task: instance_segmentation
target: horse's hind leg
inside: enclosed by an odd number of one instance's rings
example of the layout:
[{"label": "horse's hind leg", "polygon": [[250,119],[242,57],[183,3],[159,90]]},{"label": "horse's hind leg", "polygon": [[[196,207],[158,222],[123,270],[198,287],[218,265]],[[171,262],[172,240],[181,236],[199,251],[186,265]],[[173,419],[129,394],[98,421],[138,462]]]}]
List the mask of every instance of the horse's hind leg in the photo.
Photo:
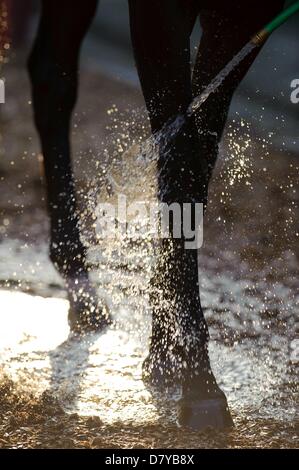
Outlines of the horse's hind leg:
[{"label": "horse's hind leg", "polygon": [[95,293],[89,282],[86,264],[86,251],[80,239],[74,182],[71,161],[69,136],[72,111],[76,101],[78,81],[78,66],[80,46],[96,10],[97,0],[88,0],[83,3],[64,0],[43,0],[41,19],[36,40],[28,62],[30,76],[31,80],[35,121],[42,147],[47,188],[48,207],[50,218],[50,257],[55,266],[66,282],[70,303],[70,313],[69,318],[71,327],[100,327],[106,323],[105,315],[99,306]]}]

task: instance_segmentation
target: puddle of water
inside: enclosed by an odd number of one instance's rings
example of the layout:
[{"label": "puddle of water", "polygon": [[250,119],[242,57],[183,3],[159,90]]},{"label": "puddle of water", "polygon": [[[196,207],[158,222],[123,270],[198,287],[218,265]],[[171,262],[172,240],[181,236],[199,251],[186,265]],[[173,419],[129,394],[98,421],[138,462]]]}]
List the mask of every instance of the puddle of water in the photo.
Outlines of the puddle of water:
[{"label": "puddle of water", "polygon": [[[104,422],[110,423],[117,422],[141,424],[155,423],[163,413],[163,409],[158,409],[153,398],[141,381],[141,364],[146,354],[149,332],[149,324],[147,320],[147,331],[143,330],[142,335],[134,330],[138,324],[134,319],[134,312],[127,307],[120,310],[120,324],[126,323],[126,331],[118,328],[109,330],[101,335],[90,334],[85,340],[68,339],[67,311],[69,303],[64,299],[46,298],[2,290],[0,294],[1,311],[0,324],[2,333],[0,341],[1,360],[5,373],[15,381],[21,384],[23,389],[38,394],[49,389],[61,402],[69,412],[77,412],[82,415],[99,415]],[[281,421],[293,420],[295,415],[295,397],[287,384],[290,380],[290,371],[286,366],[289,362],[289,344],[285,338],[276,335],[269,344],[261,337],[257,340],[247,340],[231,346],[212,341],[210,346],[211,360],[217,376],[228,396],[229,401],[235,414],[250,413],[256,417],[271,417]],[[172,413],[162,416],[165,424],[173,422],[174,417]],[[213,326],[212,336],[216,335]]]}]

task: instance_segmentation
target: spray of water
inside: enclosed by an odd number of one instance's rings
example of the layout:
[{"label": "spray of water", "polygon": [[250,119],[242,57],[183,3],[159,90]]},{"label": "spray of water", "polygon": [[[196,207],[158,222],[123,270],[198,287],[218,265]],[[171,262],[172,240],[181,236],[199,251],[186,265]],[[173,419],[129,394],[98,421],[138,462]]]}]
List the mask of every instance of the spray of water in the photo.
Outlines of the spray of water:
[{"label": "spray of water", "polygon": [[257,47],[253,42],[248,42],[240,51],[216,76],[199,96],[195,97],[189,106],[185,114],[179,115],[172,119],[163,126],[161,130],[156,133],[143,143],[140,150],[139,158],[143,159],[144,163],[147,164],[157,155],[157,150],[164,152],[163,151],[178,134],[187,120],[189,118],[197,111],[198,111],[211,94],[217,91],[232,71]]},{"label": "spray of water", "polygon": [[[95,209],[99,194],[102,200],[104,191],[112,203],[119,193],[135,198],[137,192],[145,197],[149,196],[149,181],[154,179],[150,177],[156,170],[156,162],[160,153],[164,154],[164,166],[167,161],[169,147],[190,117],[199,110],[211,94],[216,92],[236,66],[250,54],[256,46],[250,42],[226,65],[199,96],[195,97],[184,114],[178,115],[165,124],[161,130],[143,142],[134,157],[137,161],[128,162],[129,151],[125,152],[122,159],[116,158],[112,162],[107,160],[100,187],[98,184],[89,192],[88,201],[95,201],[94,208]],[[126,260],[123,260],[124,265],[128,267],[128,254],[131,250],[130,241],[124,237],[116,239],[116,243],[103,244],[110,264],[115,265],[113,252],[126,253]],[[143,260],[147,260],[147,274],[150,274],[151,262],[151,236],[145,237],[138,247],[134,241],[134,256],[130,264],[135,264],[134,268],[140,268],[140,261],[136,256],[139,248]],[[167,322],[173,324],[174,330],[170,336],[174,337],[179,334],[180,327],[173,319]],[[167,311],[178,311],[177,300],[167,306]],[[188,317],[187,301],[183,300],[183,310]],[[139,304],[137,309],[141,310],[140,299],[139,295],[136,300]],[[123,302],[123,296],[119,296],[118,303]],[[162,256],[168,258],[165,248]],[[184,318],[183,312],[178,318]],[[187,334],[182,335],[186,340]],[[107,254],[107,248],[111,250]],[[145,187],[147,192],[143,193]]]},{"label": "spray of water", "polygon": [[[51,444],[54,420],[59,424],[57,440],[67,433],[61,433],[61,413],[51,402],[55,396],[66,410],[84,415],[98,415],[105,424],[103,435],[107,434],[107,422],[120,434],[120,423],[129,423],[131,429],[122,431],[121,436],[132,436],[132,425],[141,424],[140,432],[133,432],[143,443],[145,433],[151,428],[151,442],[158,444],[157,435],[164,429],[165,442],[174,445],[176,428],[172,427],[174,404],[170,402],[166,411],[154,401],[142,384],[140,374],[142,360],[147,352],[147,339],[150,328],[149,315],[145,315],[147,270],[151,262],[147,241],[142,245],[103,241],[110,253],[105,260],[98,244],[90,255],[97,269],[93,273],[99,295],[107,296],[119,328],[110,328],[105,335],[87,337],[86,341],[64,341],[68,335],[67,318],[68,303],[61,299],[35,297],[19,293],[1,292],[1,303],[10,315],[3,315],[1,319],[5,333],[1,338],[1,356],[7,373],[24,388],[16,392],[22,399],[28,397],[29,405],[20,400],[19,407],[14,395],[1,385],[1,412],[12,413],[21,421],[6,419],[4,423],[7,439],[14,437],[17,444],[39,426],[32,419],[32,412],[25,416],[24,410],[32,410],[31,392],[47,391],[47,395],[35,406],[45,418],[49,418],[49,427],[36,435],[37,446],[42,436]],[[237,429],[229,445],[246,446],[250,443],[278,445],[295,443],[290,424],[295,414],[295,393],[291,387],[295,384],[295,368],[290,368],[291,376],[286,375],[285,365],[298,357],[298,340],[287,341],[295,332],[292,312],[296,311],[296,277],[291,270],[288,278],[281,267],[290,265],[289,258],[278,257],[273,247],[273,255],[276,265],[275,275],[280,271],[280,281],[273,287],[273,263],[268,263],[263,272],[250,267],[250,275],[244,276],[244,264],[237,255],[221,246],[216,258],[201,254],[207,274],[202,277],[202,303],[213,337],[219,340],[211,342],[211,359],[226,391],[229,395],[231,407],[238,412]],[[123,137],[114,154],[109,151],[103,166],[100,190],[106,189],[108,198],[121,192],[137,199],[140,193],[148,197],[150,182],[155,179],[155,163],[158,155],[180,132],[185,122],[223,82],[236,65],[252,51],[254,46],[247,45],[190,105],[185,115],[177,116],[158,133],[139,146],[131,149],[126,145],[132,138]],[[22,248],[8,240],[6,244],[1,242],[1,255],[5,272],[2,277],[9,280],[12,271],[20,284],[22,278],[36,290],[37,280],[49,290],[47,296],[53,296],[53,287],[61,281],[50,271],[45,250]],[[222,184],[224,191],[240,177],[247,178],[250,168],[246,158],[228,172],[226,163],[227,184]],[[178,443],[182,447],[203,445],[203,441],[187,433],[179,431]],[[269,217],[280,207],[284,223],[288,207],[279,192],[269,211]],[[91,224],[83,220],[85,242],[89,241]],[[84,196],[91,205],[98,192],[92,189]],[[256,256],[249,255],[252,262],[266,252],[267,239]],[[81,433],[86,436],[86,425],[94,425],[94,420],[88,417]],[[231,152],[239,152],[236,135],[232,134],[234,146]],[[139,121],[130,113],[130,122],[136,129]],[[78,428],[74,426],[73,436],[81,438]],[[271,172],[267,181],[270,187],[274,188]],[[227,192],[222,196],[229,209]],[[285,234],[290,230],[279,221]],[[296,191],[290,180],[289,191]],[[163,414],[163,427],[158,420]],[[99,176],[94,183],[98,190]],[[237,278],[232,282],[232,271]],[[211,235],[218,236],[217,229]],[[20,434],[19,429],[27,429]]]},{"label": "spray of water", "polygon": [[[215,93],[234,69],[243,60],[257,47],[254,43],[248,42],[241,50],[216,76],[199,96],[195,97],[184,114],[177,115],[169,121],[157,132],[140,144],[127,149],[119,159],[119,149],[121,139],[116,138],[117,150],[117,155],[111,159],[111,152],[105,150],[101,163],[101,175],[96,179],[95,184],[90,186],[86,199],[88,203],[90,213],[96,214],[97,201],[109,200],[111,202],[116,199],[118,194],[125,194],[128,199],[155,198],[156,194],[155,178],[157,170],[156,165],[159,153],[164,155],[164,165],[166,164],[168,156],[168,149],[172,142],[181,131],[186,122],[194,113],[198,111],[212,93]],[[117,249],[118,253],[127,251],[124,247],[123,243],[126,245],[129,241],[117,239],[117,243],[122,247]],[[84,243],[89,244],[89,234],[87,230]],[[126,135],[125,142],[127,147],[127,129],[121,134]],[[114,108],[108,112],[114,114]],[[106,250],[111,244],[104,246]],[[111,258],[111,252],[108,256]]]}]

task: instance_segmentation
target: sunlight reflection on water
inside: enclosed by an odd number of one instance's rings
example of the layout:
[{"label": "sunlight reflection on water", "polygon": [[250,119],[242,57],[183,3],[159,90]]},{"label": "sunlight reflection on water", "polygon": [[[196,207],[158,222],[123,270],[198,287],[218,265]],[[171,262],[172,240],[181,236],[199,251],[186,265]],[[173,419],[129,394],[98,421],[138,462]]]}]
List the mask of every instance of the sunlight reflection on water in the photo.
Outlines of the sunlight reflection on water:
[{"label": "sunlight reflection on water", "polygon": [[[125,422],[143,423],[156,422],[162,414],[164,422],[174,422],[174,397],[169,398],[167,404],[159,403],[144,386],[141,377],[141,365],[147,349],[149,330],[141,336],[130,334],[134,325],[134,312],[128,310],[121,315],[127,317],[127,331],[120,329],[110,329],[102,334],[90,334],[83,340],[68,338],[69,332],[67,321],[68,302],[62,299],[46,298],[2,290],[0,294],[2,309],[0,317],[1,336],[0,340],[1,360],[6,374],[19,383],[23,390],[38,393],[48,390],[59,399],[66,410],[84,415],[99,415],[103,421],[108,423],[120,421]],[[212,362],[220,382],[227,394],[232,409],[240,413],[250,409],[252,413],[272,416],[281,419],[293,419],[295,411],[291,404],[279,404],[279,390],[284,384],[284,362],[286,358],[286,349],[280,349],[280,362],[275,362],[266,349],[251,342],[230,347],[211,341],[210,348]],[[259,351],[260,357],[253,353],[256,347]],[[165,415],[165,405],[168,409]]]}]

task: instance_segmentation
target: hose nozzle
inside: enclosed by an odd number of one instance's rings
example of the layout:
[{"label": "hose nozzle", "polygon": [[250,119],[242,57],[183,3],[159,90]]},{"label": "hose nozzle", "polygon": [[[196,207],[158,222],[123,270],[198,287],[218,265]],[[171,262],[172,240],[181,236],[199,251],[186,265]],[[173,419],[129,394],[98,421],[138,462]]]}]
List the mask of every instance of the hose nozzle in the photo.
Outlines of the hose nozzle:
[{"label": "hose nozzle", "polygon": [[272,32],[285,22],[287,19],[298,11],[299,11],[299,1],[297,1],[285,9],[277,16],[262,29],[257,33],[255,34],[251,40],[251,42],[257,46],[261,46],[266,40]]}]

